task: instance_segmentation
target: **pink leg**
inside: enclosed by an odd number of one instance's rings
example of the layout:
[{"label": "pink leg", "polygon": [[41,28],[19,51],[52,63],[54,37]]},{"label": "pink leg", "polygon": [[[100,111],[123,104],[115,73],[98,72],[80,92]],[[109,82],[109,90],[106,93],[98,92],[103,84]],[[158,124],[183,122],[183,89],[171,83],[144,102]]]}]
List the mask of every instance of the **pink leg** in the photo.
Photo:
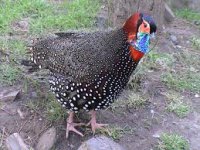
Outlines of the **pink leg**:
[{"label": "pink leg", "polygon": [[94,134],[96,129],[104,128],[102,127],[109,125],[107,124],[98,124],[96,121],[96,111],[93,110],[89,113],[91,113],[91,119],[89,123],[88,122],[87,126],[91,125],[91,127]]},{"label": "pink leg", "polygon": [[85,124],[83,123],[75,123],[73,122],[74,112],[70,112],[69,115],[69,117],[67,119],[67,124],[66,133],[66,137],[67,139],[69,135],[69,131],[72,131],[76,133],[81,136],[83,136],[83,134],[76,129],[74,128],[77,126],[81,126]]}]

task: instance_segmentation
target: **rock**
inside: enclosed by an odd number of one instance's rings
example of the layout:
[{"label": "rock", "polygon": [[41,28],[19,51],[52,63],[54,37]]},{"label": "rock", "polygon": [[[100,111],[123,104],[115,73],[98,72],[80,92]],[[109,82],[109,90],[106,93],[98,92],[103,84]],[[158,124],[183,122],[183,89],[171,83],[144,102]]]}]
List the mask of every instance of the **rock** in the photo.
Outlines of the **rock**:
[{"label": "rock", "polygon": [[159,130],[155,132],[152,136],[152,137],[156,138],[160,138],[160,137],[163,132],[164,131]]},{"label": "rock", "polygon": [[199,20],[195,20],[194,23],[195,25],[199,26],[200,25],[200,21]]},{"label": "rock", "polygon": [[174,35],[170,35],[170,40],[176,45],[180,44],[179,43],[177,37]]},{"label": "rock", "polygon": [[6,138],[6,145],[8,150],[28,150],[32,149],[33,150],[33,148],[30,148],[32,147],[26,145],[23,140],[19,134],[20,133],[13,133],[13,134]]},{"label": "rock", "polygon": [[169,23],[173,21],[175,17],[174,13],[173,12],[169,6],[167,6],[169,5],[165,3],[165,7],[164,10],[165,8],[164,13],[164,17],[167,23]]},{"label": "rock", "polygon": [[21,93],[21,88],[19,87],[10,87],[8,88],[0,89],[0,101],[14,101],[15,100],[18,95],[19,97],[20,91]]},{"label": "rock", "polygon": [[104,136],[100,136],[98,137],[94,137],[85,142],[80,146],[78,150],[126,150],[120,146],[120,145],[109,138],[108,138]]},{"label": "rock", "polygon": [[195,94],[195,98],[199,98],[200,96],[199,94]]},{"label": "rock", "polygon": [[43,134],[40,138],[39,137],[38,144],[36,146],[36,150],[50,150],[53,146],[56,140],[56,129],[53,127],[49,129],[44,133]]},{"label": "rock", "polygon": [[190,42],[189,39],[188,41],[187,39],[186,44],[188,44],[189,46]]},{"label": "rock", "polygon": [[176,46],[178,49],[182,49],[182,46],[178,45]]}]

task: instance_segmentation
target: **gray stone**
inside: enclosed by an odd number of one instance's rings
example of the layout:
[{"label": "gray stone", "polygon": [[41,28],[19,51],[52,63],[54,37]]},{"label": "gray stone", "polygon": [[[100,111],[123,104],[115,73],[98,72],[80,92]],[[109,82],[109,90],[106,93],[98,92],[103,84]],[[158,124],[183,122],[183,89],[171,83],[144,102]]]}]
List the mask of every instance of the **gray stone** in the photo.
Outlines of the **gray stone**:
[{"label": "gray stone", "polygon": [[165,8],[163,9],[165,9],[164,13],[164,17],[167,23],[169,23],[173,21],[175,17],[175,16],[173,12],[169,6],[167,6],[169,5],[165,3]]},{"label": "gray stone", "polygon": [[6,145],[8,150],[28,150],[32,149],[33,150],[33,148],[30,148],[32,147],[26,145],[21,137],[18,133],[13,133],[13,134],[6,138]]},{"label": "gray stone", "polygon": [[174,43],[172,44],[178,45],[179,43],[177,37],[174,35],[170,35],[170,40]]},{"label": "gray stone", "polygon": [[39,138],[38,143],[36,146],[36,150],[50,150],[53,146],[55,144],[56,138],[56,129],[53,127],[49,129],[44,133],[43,133],[41,137]]},{"label": "gray stone", "polygon": [[107,137],[103,136],[98,136],[100,137],[94,137],[85,142],[80,146],[78,150],[125,150],[124,148],[119,145],[119,144],[115,142],[111,139]]},{"label": "gray stone", "polygon": [[199,26],[200,25],[200,21],[199,20],[195,20],[194,23],[195,25]]},{"label": "gray stone", "polygon": [[160,138],[160,137],[163,132],[162,130],[159,130],[155,132],[152,136],[152,137],[156,138]]}]

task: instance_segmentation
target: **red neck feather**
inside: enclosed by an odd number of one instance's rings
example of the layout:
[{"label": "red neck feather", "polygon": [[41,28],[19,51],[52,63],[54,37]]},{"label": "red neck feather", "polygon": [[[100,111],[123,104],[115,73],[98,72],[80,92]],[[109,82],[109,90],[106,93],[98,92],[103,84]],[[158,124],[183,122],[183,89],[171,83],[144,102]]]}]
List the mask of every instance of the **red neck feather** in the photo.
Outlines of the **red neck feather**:
[{"label": "red neck feather", "polygon": [[[138,21],[140,18],[140,13],[136,12],[138,13],[135,13],[130,17],[129,18],[124,24],[123,28],[125,32],[127,35],[128,41],[136,40],[137,29],[137,25]],[[144,54],[141,52],[135,49],[134,47],[130,46],[129,50],[131,51],[131,56],[133,59],[133,60],[137,62],[142,58]]]},{"label": "red neck feather", "polygon": [[123,28],[124,30],[127,34],[128,38],[132,38],[136,36],[137,32],[137,23],[140,18],[140,13],[135,13],[130,17],[128,19],[124,24]]}]

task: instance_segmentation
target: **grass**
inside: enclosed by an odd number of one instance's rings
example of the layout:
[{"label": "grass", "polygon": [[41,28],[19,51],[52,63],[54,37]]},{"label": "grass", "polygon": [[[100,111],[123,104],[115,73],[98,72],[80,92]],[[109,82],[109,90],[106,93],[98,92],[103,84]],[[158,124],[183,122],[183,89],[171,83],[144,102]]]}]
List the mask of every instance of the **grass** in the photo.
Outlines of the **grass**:
[{"label": "grass", "polygon": [[187,72],[183,73],[173,73],[171,74],[167,73],[162,76],[162,81],[169,87],[179,91],[184,91],[186,90],[194,92],[199,92],[200,88],[199,90],[200,84],[200,78],[199,73]]},{"label": "grass", "polygon": [[25,58],[26,54],[26,49],[24,41],[16,39],[3,39],[1,40],[0,41],[0,46],[4,53],[8,55],[10,60],[11,61],[15,61],[16,63],[16,61],[21,59],[24,58]]},{"label": "grass", "polygon": [[199,92],[200,90],[200,79],[199,72],[200,68],[199,55],[191,52],[189,51],[183,50],[182,52],[174,53],[173,56],[176,61],[176,63],[174,63],[172,67],[169,67],[167,71],[162,74],[161,79],[168,87],[179,91],[184,91]]},{"label": "grass", "polygon": [[[56,99],[53,94],[48,92],[45,95],[41,93],[38,93],[38,95],[39,99],[35,100],[36,101],[30,100],[26,105],[27,107],[35,112],[40,112],[41,110],[45,111],[43,112],[44,116],[42,116],[46,118],[51,122],[55,122],[60,120],[64,120],[65,119],[67,115],[67,111],[63,108],[61,107],[60,103],[57,102]],[[38,92],[40,92],[39,90]]]},{"label": "grass", "polygon": [[47,99],[48,99],[48,103],[46,105],[46,113],[45,113],[47,117],[48,120],[52,122],[55,122],[59,120],[63,120],[65,119],[67,115],[67,111],[63,108],[61,107],[60,102],[59,104],[55,98],[55,96],[49,93]]},{"label": "grass", "polygon": [[19,78],[20,80],[21,73],[20,69],[14,65],[11,65],[3,63],[0,65],[0,73],[1,71],[0,76],[0,83],[4,84],[13,85]]},{"label": "grass", "polygon": [[30,26],[30,32],[33,34],[44,32],[46,30],[57,30],[55,29],[61,30],[83,28],[87,28],[92,26],[94,22],[94,19],[98,10],[100,6],[98,0],[76,0],[70,1],[68,0],[61,3],[56,3],[58,4],[47,2],[49,1],[37,0],[33,1],[27,0],[11,1],[13,0],[4,0],[1,2],[0,17],[0,32],[6,34],[4,33],[12,32],[11,26],[13,22],[17,20],[21,20],[24,18],[28,18]]},{"label": "grass", "polygon": [[[6,38],[0,38],[0,50],[6,56],[0,56],[1,62],[5,62],[9,60],[11,66],[7,65],[1,65],[0,70],[5,70],[0,76],[0,82],[11,84],[16,80],[20,72],[15,66],[19,64],[21,59],[26,58],[26,42],[27,36],[38,36],[46,34],[48,32],[62,31],[70,29],[87,28],[92,27],[94,24],[96,15],[100,7],[99,0],[75,0],[71,1],[69,0],[63,1],[59,3],[54,3],[49,1],[41,0],[29,1],[31,0],[20,0],[16,1],[10,0],[1,0],[0,11],[0,36],[4,37]],[[15,23],[22,20],[26,20],[29,25],[29,29],[28,34],[24,37],[12,36],[14,37],[8,36],[12,33],[13,35],[22,33],[18,33],[13,28]]]},{"label": "grass", "polygon": [[194,37],[192,39],[192,43],[193,47],[199,50],[200,48],[200,38]]},{"label": "grass", "polygon": [[114,111],[118,109],[119,107],[124,108],[122,107],[134,108],[138,108],[144,106],[147,101],[148,100],[141,95],[143,94],[138,93],[131,91],[133,92],[126,93],[125,92],[124,97],[120,98],[121,99],[116,100],[116,102],[111,105],[111,109]]},{"label": "grass", "polygon": [[186,8],[178,10],[177,9],[176,14],[177,16],[185,19],[189,21],[191,21],[198,20],[196,21],[200,20],[200,13],[190,9]]},{"label": "grass", "polygon": [[159,144],[158,149],[161,150],[189,150],[189,145],[186,139],[185,140],[182,136],[175,134],[164,133],[163,135],[162,133],[160,140],[162,141]]},{"label": "grass", "polygon": [[163,93],[166,97],[168,101],[167,104],[168,102],[167,106],[167,110],[170,112],[174,112],[178,117],[182,118],[187,116],[190,111],[190,109],[189,104],[188,106],[185,102],[184,104],[183,98],[179,93],[172,91],[170,91],[166,93]]},{"label": "grass", "polygon": [[132,134],[134,131],[135,130],[128,126],[122,127],[124,128],[115,126],[108,126],[110,127],[103,128],[99,130],[101,134],[103,134],[110,137],[114,140],[118,140],[124,136],[122,135]]},{"label": "grass", "polygon": [[168,67],[172,66],[174,61],[173,55],[172,55],[165,53],[160,53],[155,50],[150,52],[149,53],[146,58],[144,65],[145,66],[148,68],[153,69],[159,69],[159,67],[165,68]]}]

